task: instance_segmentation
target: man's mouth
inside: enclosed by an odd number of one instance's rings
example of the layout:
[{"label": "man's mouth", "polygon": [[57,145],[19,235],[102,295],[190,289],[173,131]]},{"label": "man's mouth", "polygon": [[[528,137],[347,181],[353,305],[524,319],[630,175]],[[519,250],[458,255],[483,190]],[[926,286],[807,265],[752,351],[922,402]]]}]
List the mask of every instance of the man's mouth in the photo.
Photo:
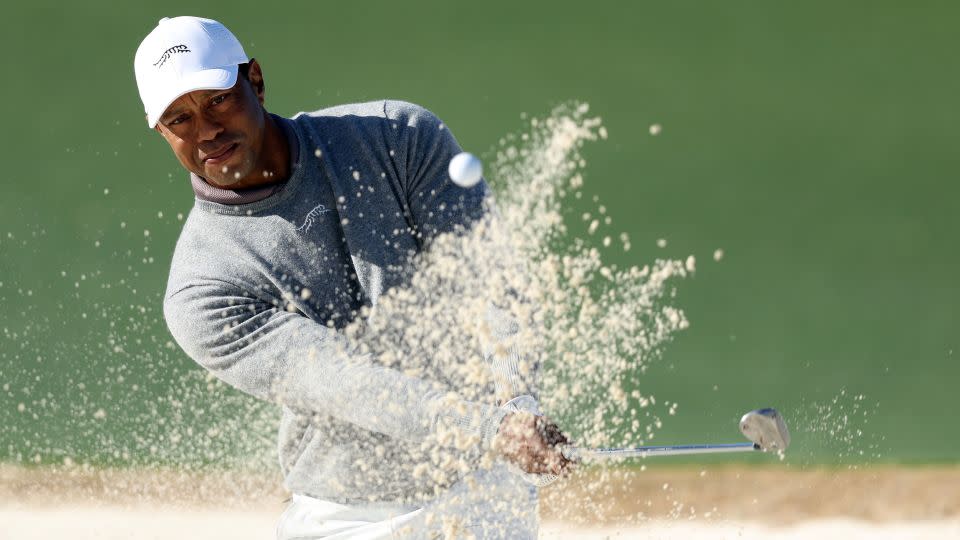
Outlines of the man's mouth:
[{"label": "man's mouth", "polygon": [[204,164],[214,164],[221,163],[228,159],[233,154],[239,143],[232,143],[214,152],[203,157],[202,160]]}]

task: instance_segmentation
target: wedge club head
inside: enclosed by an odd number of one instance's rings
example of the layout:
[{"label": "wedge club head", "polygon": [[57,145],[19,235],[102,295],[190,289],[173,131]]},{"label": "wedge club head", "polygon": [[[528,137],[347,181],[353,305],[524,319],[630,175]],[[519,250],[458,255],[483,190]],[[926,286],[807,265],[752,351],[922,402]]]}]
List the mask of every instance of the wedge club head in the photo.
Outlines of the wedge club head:
[{"label": "wedge club head", "polygon": [[740,421],[740,429],[744,436],[764,451],[781,453],[787,449],[790,443],[790,436],[787,426],[779,412],[772,408],[765,408],[751,411],[743,415]]}]

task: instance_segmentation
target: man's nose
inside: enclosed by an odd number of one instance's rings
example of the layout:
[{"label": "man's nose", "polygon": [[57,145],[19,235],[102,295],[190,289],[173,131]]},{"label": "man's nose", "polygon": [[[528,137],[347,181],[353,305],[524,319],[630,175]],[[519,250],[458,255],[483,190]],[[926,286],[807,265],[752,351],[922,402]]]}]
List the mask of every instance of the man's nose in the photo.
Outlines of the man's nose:
[{"label": "man's nose", "polygon": [[213,141],[223,130],[223,126],[213,118],[205,114],[200,114],[198,117],[198,139],[201,141]]}]

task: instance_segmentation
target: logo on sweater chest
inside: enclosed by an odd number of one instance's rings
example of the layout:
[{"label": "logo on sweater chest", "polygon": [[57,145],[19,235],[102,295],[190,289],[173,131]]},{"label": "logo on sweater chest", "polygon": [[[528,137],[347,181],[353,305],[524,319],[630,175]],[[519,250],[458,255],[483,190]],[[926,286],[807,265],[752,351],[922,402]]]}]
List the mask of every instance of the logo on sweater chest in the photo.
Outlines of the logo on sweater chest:
[{"label": "logo on sweater chest", "polygon": [[312,227],[321,214],[333,211],[329,208],[326,208],[324,204],[319,204],[309,211],[305,217],[302,225],[297,228],[297,232],[306,233]]}]

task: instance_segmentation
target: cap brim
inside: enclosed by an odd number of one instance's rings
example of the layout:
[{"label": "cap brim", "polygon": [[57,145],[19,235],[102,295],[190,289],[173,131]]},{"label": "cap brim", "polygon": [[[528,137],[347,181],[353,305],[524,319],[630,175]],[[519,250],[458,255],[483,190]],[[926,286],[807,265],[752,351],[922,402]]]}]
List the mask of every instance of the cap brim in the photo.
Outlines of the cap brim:
[{"label": "cap brim", "polygon": [[176,85],[171,85],[168,94],[157,100],[158,106],[153,110],[147,111],[148,126],[153,130],[160,118],[169,106],[180,97],[190,92],[198,90],[222,90],[231,88],[236,84],[238,73],[238,65],[233,65],[225,67],[209,69],[192,73],[184,76],[179,79]]}]

